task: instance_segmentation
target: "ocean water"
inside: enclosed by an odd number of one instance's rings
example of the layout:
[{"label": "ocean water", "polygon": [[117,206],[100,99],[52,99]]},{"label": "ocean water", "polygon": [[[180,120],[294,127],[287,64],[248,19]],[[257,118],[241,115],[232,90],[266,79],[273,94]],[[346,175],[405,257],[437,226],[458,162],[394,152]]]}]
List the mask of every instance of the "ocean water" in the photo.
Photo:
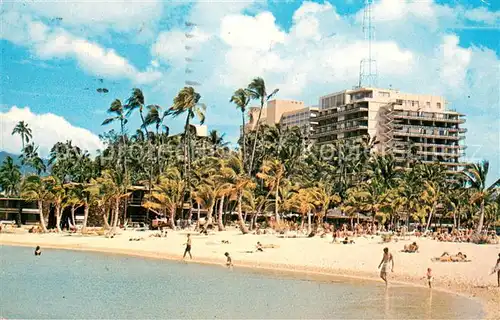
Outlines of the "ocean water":
[{"label": "ocean water", "polygon": [[254,272],[236,267],[232,270],[223,267],[95,253],[45,249],[40,257],[34,257],[32,248],[0,246],[0,317],[10,319],[16,318],[31,319],[162,319],[170,318],[183,319],[249,319],[461,319],[478,319],[483,315],[479,303],[465,298],[420,288],[394,286],[386,290],[381,283],[348,281],[344,279],[331,279],[327,281],[316,281],[272,273]]}]

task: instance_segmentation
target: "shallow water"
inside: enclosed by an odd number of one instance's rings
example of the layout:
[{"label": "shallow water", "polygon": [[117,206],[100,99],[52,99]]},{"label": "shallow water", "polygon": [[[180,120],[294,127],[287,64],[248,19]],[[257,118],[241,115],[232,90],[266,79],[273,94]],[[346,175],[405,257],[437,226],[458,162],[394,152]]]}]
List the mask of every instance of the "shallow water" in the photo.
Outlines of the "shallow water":
[{"label": "shallow water", "polygon": [[387,291],[380,283],[347,281],[341,278],[326,282],[302,280],[288,276],[281,277],[279,273],[265,274],[236,268],[232,271],[223,267],[94,253],[44,249],[42,256],[34,257],[32,248],[0,246],[0,317],[7,318],[42,319],[108,318],[135,319],[154,318],[211,319],[218,318],[317,319],[411,319],[476,319],[482,316],[481,307],[477,302],[461,297],[438,292],[433,293],[426,289],[401,286],[390,287]]}]

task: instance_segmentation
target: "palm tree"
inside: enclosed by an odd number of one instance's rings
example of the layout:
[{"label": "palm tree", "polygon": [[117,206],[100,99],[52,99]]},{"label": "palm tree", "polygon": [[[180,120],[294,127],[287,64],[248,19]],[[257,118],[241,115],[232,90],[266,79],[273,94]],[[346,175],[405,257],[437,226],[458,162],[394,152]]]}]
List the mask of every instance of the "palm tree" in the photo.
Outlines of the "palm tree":
[{"label": "palm tree", "polygon": [[238,220],[240,229],[243,234],[247,234],[248,232],[242,213],[242,199],[244,191],[254,189],[256,186],[252,180],[245,172],[241,158],[236,156],[232,156],[224,162],[220,172],[222,179],[224,183],[221,188],[228,194],[232,195],[236,198],[238,214]]},{"label": "palm tree", "polygon": [[[162,113],[161,115],[162,107],[158,105],[149,105],[145,108],[149,109],[144,120],[145,127],[153,124],[155,124],[156,134],[159,135],[160,129],[162,125],[164,120],[169,114],[168,115],[168,110]],[[167,133],[168,131],[168,127],[164,125],[163,124],[163,128],[164,128]]]},{"label": "palm tree", "polygon": [[61,232],[61,222],[62,212],[64,208],[64,202],[66,198],[66,191],[64,187],[63,187],[56,178],[56,184],[52,189],[52,203],[54,204],[56,220],[56,226],[57,232]]},{"label": "palm tree", "polygon": [[230,102],[234,103],[241,112],[242,116],[242,125],[241,129],[242,139],[243,140],[242,145],[242,160],[245,166],[246,162],[246,145],[245,126],[246,124],[245,119],[245,115],[246,109],[250,101],[250,98],[246,90],[241,88],[236,90],[230,100]]},{"label": "palm tree", "polygon": [[184,183],[178,170],[173,167],[165,172],[162,176],[159,177],[159,182],[153,186],[152,193],[146,196],[146,202],[142,205],[146,208],[160,210],[169,216],[169,223],[171,228],[175,230],[175,217],[179,202],[182,203],[184,196]]},{"label": "palm tree", "polygon": [[18,195],[21,178],[20,166],[16,165],[11,157],[7,156],[0,167],[0,186],[2,190],[6,196],[13,196]]},{"label": "palm tree", "polygon": [[[139,110],[141,121],[142,119],[142,125],[141,127],[145,129],[146,136],[149,136],[149,133],[147,129],[147,125],[143,114],[143,110],[145,107],[150,110],[152,106],[145,106],[145,100],[144,95],[141,89],[135,88],[134,88],[131,95],[127,100],[127,104],[123,107],[127,110],[127,117],[130,116],[133,111],[137,109]],[[155,106],[156,108],[159,106]]]},{"label": "palm tree", "polygon": [[424,189],[421,195],[421,202],[422,204],[420,208],[421,212],[429,212],[427,220],[425,232],[427,232],[431,224],[432,218],[436,210],[438,205],[443,199],[443,193],[440,184],[432,181],[424,181]]},{"label": "palm tree", "polygon": [[476,231],[477,235],[481,233],[483,228],[485,211],[485,202],[489,200],[495,189],[500,186],[500,178],[488,187],[487,188],[486,182],[489,169],[489,161],[484,161],[480,163],[470,164],[465,168],[463,172],[471,189],[475,191],[471,199],[471,203],[480,203],[480,216],[478,225]]},{"label": "palm tree", "polygon": [[122,137],[122,141],[125,142],[123,139],[124,139],[125,131],[125,125],[127,124],[128,120],[126,116],[124,111],[125,111],[124,107],[119,99],[115,99],[111,104],[107,112],[113,115],[112,117],[105,119],[101,125],[107,125],[116,121],[120,121],[120,132]]},{"label": "palm tree", "polygon": [[173,117],[177,117],[185,113],[187,113],[184,129],[184,165],[185,167],[184,174],[186,178],[188,174],[188,165],[190,161],[189,157],[190,137],[190,124],[191,120],[197,117],[200,123],[203,124],[205,120],[205,115],[206,107],[204,104],[200,103],[201,95],[195,91],[194,87],[183,87],[174,99],[174,104],[168,111]]},{"label": "palm tree", "polygon": [[32,137],[32,131],[28,126],[28,124],[23,121],[20,121],[14,128],[11,134],[13,135],[16,134],[20,135],[22,142],[22,149],[20,150],[24,150],[25,144],[29,143],[29,142]]},{"label": "palm tree", "polygon": [[36,173],[39,175],[46,170],[46,168],[45,164],[38,154],[38,147],[33,144],[35,143],[32,143],[25,145],[22,155],[20,156],[22,165],[27,165],[35,169]]},{"label": "palm tree", "polygon": [[228,142],[224,141],[225,134],[224,132],[221,136],[217,130],[211,130],[209,133],[208,139],[213,149],[213,155],[216,156],[217,154],[217,150],[218,150],[225,147],[229,144]]},{"label": "palm tree", "polygon": [[121,200],[129,196],[130,195],[127,191],[126,177],[120,171],[111,169],[105,169],[101,174],[96,180],[100,190],[99,193],[103,195],[102,198],[107,200],[112,203],[111,205],[113,209],[111,222],[112,232],[116,232],[115,231],[117,227],[120,213],[120,206]]},{"label": "palm tree", "polygon": [[278,89],[273,90],[271,94],[269,94],[267,92],[265,83],[263,79],[259,77],[253,79],[251,83],[248,85],[247,89],[245,89],[249,97],[254,100],[260,100],[260,106],[259,113],[256,124],[255,131],[254,143],[250,160],[248,174],[251,175],[253,169],[253,165],[258,138],[260,122],[261,117],[263,108],[265,103],[266,103],[280,90]]},{"label": "palm tree", "polygon": [[306,189],[301,189],[296,193],[293,194],[290,199],[286,203],[285,207],[289,209],[296,210],[302,215],[301,224],[301,229],[303,229],[305,220],[304,218],[307,214],[308,226],[308,234],[310,234],[312,230],[311,221],[311,212],[314,211],[319,204],[315,196],[314,195],[315,191],[311,188],[304,188]]},{"label": "palm tree", "polygon": [[42,178],[36,175],[31,175],[26,178],[23,182],[21,196],[22,197],[27,200],[37,201],[38,207],[40,214],[40,224],[43,232],[47,232],[47,228],[45,222],[44,212],[43,207],[44,202],[52,201],[53,197],[53,190],[57,183],[54,177],[50,177],[52,176]]},{"label": "palm tree", "polygon": [[269,188],[269,192],[274,192],[275,196],[275,216],[276,222],[280,222],[279,209],[279,193],[280,187],[285,179],[285,168],[283,164],[277,159],[264,161],[261,168],[259,173],[257,175],[258,178],[264,180],[265,185]]}]

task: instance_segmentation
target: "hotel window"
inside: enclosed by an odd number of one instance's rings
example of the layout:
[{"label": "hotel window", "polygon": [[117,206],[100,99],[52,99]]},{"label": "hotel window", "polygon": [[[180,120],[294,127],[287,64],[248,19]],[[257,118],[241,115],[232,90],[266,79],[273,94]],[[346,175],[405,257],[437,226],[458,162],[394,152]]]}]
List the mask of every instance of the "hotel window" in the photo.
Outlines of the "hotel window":
[{"label": "hotel window", "polygon": [[390,93],[388,92],[381,92],[383,91],[379,92],[380,96],[383,97],[390,97]]},{"label": "hotel window", "polygon": [[441,103],[439,101],[437,104],[438,109],[439,108],[441,108]]},{"label": "hotel window", "polygon": [[426,102],[426,107],[430,107],[430,102]]}]

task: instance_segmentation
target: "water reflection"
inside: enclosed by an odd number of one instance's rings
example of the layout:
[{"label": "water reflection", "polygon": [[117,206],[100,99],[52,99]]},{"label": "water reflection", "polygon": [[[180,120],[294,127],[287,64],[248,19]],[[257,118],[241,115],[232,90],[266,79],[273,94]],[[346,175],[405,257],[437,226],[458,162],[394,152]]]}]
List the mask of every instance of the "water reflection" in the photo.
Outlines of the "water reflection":
[{"label": "water reflection", "polygon": [[428,299],[427,297],[427,302],[425,310],[425,318],[428,319],[432,319],[432,297],[433,293],[432,290],[429,290]]}]

